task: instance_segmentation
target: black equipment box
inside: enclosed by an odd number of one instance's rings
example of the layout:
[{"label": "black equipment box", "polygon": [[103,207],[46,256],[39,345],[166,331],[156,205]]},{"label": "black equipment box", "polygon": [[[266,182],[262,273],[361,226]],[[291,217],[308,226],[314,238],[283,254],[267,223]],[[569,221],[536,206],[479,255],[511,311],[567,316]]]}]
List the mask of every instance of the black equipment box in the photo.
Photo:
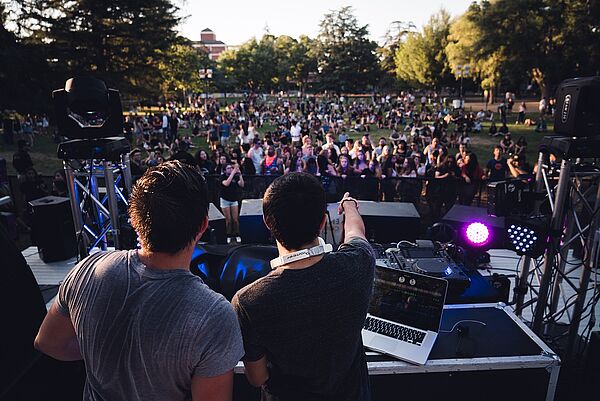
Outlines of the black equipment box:
[{"label": "black equipment box", "polygon": [[[441,329],[449,332],[440,332],[426,365],[421,366],[410,364],[376,352],[366,351],[373,400],[395,401],[400,399],[481,401],[532,400],[553,401],[560,369],[560,358],[540,339],[504,304],[469,304],[465,305],[446,305],[442,318]],[[237,374],[234,393],[236,400],[258,399],[241,376],[244,367],[240,361],[235,370]]]}]

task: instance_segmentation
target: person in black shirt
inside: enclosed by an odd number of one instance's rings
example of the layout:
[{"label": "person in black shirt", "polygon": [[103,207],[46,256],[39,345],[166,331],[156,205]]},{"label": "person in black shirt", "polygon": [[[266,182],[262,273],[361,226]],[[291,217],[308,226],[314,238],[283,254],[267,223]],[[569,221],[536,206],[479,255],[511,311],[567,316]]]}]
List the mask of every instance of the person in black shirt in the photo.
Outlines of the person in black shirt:
[{"label": "person in black shirt", "polygon": [[178,160],[187,164],[191,166],[197,166],[197,162],[195,158],[191,154],[187,152],[189,145],[187,142],[180,140],[176,140],[177,145],[175,146],[176,151],[169,160]]},{"label": "person in black shirt", "polygon": [[13,156],[13,166],[17,172],[20,181],[24,181],[26,172],[33,167],[33,162],[28,152],[30,148],[29,146],[29,142],[25,140],[18,140],[18,150]]},{"label": "person in black shirt", "polygon": [[[273,269],[268,275],[238,291],[232,300],[242,331],[245,351],[244,362],[246,375],[250,384],[262,388],[262,400],[331,400],[364,401],[370,400],[369,380],[361,333],[371,295],[375,261],[373,252],[365,237],[365,228],[358,210],[358,203],[346,193],[340,202],[338,213],[345,213],[344,226],[344,242],[336,252],[329,253],[319,246],[325,244],[317,237],[327,221],[325,192],[317,179],[305,173],[290,173],[276,179],[267,190],[263,202],[264,221],[276,240],[280,257],[271,262]],[[297,251],[315,248],[315,254],[298,259],[285,260]]]},{"label": "person in black shirt", "polygon": [[221,192],[220,197],[220,204],[222,212],[225,216],[228,239],[228,243],[231,242],[232,238],[237,238],[239,235],[239,214],[238,203],[241,199],[241,190],[244,186],[244,182],[238,163],[232,164],[228,163],[225,168],[224,172],[219,179]]},{"label": "person in black shirt", "polygon": [[486,166],[488,177],[489,182],[495,182],[504,180],[508,171],[508,166],[506,160],[502,156],[503,152],[501,146],[495,146],[493,153],[493,159],[489,160]]}]

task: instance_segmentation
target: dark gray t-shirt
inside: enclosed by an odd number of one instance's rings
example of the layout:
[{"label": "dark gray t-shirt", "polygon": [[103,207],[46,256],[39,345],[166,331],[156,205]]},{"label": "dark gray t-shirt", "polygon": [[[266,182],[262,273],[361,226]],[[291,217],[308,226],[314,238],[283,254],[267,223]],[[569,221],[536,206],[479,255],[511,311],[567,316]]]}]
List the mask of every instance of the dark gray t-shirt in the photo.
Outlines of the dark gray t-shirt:
[{"label": "dark gray t-shirt", "polygon": [[233,368],[243,355],[243,348],[239,326],[233,309],[223,296],[212,291],[198,278],[185,269],[175,270],[150,269],[141,263],[136,250],[94,254],[82,261],[68,275],[60,287],[57,303],[59,312],[71,318],[78,338],[87,373],[83,400],[131,400],[191,400],[191,376],[213,377],[222,374]]},{"label": "dark gray t-shirt", "polygon": [[239,319],[244,341],[245,361],[255,361],[267,356],[270,377],[263,389],[263,400],[335,400],[362,401],[370,399],[367,367],[361,334],[369,304],[372,288],[375,261],[371,246],[366,240],[355,238],[341,246],[337,252],[327,254],[313,266],[298,270],[277,268],[266,276],[240,290],[233,298],[232,303]]}]

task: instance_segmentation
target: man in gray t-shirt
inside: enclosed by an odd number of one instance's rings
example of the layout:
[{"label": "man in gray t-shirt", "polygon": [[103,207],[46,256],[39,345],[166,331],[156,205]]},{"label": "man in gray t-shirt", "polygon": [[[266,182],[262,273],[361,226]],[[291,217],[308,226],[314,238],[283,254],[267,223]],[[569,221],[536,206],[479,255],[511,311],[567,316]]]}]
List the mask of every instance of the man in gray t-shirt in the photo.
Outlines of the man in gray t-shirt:
[{"label": "man in gray t-shirt", "polygon": [[187,165],[176,161],[165,163],[148,171],[137,182],[130,199],[129,216],[140,237],[142,249],[97,253],[83,260],[69,274],[61,285],[58,297],[41,326],[34,345],[43,352],[60,360],[75,360],[83,358],[86,367],[87,379],[83,400],[189,400],[194,399],[231,400],[233,368],[244,354],[239,326],[233,309],[224,297],[211,291],[200,279],[189,272],[188,268],[195,244],[207,227],[207,200],[205,183],[200,175]]}]

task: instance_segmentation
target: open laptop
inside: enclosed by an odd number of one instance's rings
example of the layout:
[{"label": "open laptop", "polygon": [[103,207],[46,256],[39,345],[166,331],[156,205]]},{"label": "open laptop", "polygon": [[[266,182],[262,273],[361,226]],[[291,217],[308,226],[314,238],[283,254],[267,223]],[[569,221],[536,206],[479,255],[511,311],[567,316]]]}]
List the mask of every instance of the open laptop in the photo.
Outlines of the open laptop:
[{"label": "open laptop", "polygon": [[364,346],[379,352],[391,355],[405,361],[422,365],[425,364],[439,332],[442,314],[447,290],[448,282],[443,279],[427,276],[412,272],[395,270],[377,266],[376,268],[372,298],[362,334]]}]

